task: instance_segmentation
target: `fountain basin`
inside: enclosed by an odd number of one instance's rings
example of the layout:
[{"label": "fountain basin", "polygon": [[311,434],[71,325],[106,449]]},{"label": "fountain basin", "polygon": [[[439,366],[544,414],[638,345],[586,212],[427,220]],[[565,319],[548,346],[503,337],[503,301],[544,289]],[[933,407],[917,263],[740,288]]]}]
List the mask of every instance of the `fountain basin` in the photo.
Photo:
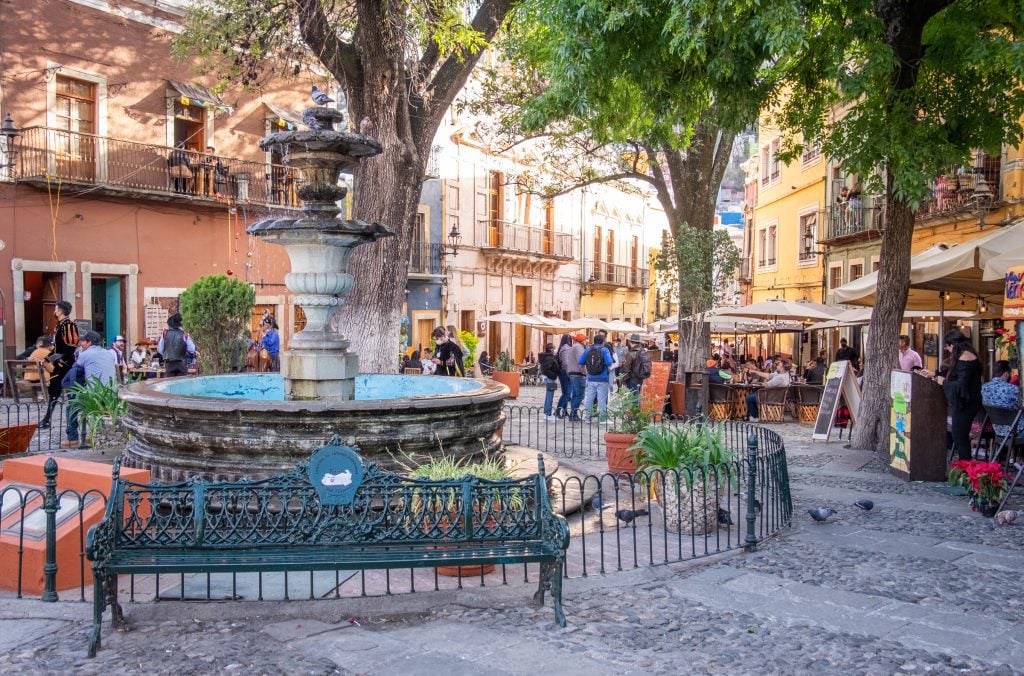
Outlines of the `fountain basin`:
[{"label": "fountain basin", "polygon": [[131,384],[121,393],[128,406],[124,422],[131,436],[125,451],[124,464],[150,470],[155,480],[181,481],[195,475],[214,480],[234,480],[242,477],[261,478],[290,469],[338,434],[342,441],[353,440],[365,460],[393,469],[398,468],[394,457],[410,456],[415,463],[442,454],[469,458],[500,451],[501,442],[498,431],[504,421],[502,407],[509,390],[503,385],[489,381],[431,376],[357,375],[354,400],[341,401],[285,400],[283,377],[275,373],[204,376],[150,380]]}]

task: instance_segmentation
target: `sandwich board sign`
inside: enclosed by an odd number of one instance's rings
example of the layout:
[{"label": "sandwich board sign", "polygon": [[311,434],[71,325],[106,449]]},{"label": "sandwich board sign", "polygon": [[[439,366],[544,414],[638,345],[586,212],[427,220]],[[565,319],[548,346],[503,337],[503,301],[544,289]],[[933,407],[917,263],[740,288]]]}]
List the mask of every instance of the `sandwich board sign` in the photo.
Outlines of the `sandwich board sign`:
[{"label": "sandwich board sign", "polygon": [[844,360],[833,362],[829,367],[826,378],[812,437],[816,441],[828,441],[839,407],[840,399],[843,399],[850,412],[851,423],[855,422],[858,413],[861,395],[860,389],[849,361]]}]

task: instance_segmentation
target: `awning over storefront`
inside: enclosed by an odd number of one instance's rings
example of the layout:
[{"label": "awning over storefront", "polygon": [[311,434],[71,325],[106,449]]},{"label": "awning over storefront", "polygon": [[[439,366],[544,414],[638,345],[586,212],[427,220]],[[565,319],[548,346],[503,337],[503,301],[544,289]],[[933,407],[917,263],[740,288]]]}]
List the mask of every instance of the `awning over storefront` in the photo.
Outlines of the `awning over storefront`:
[{"label": "awning over storefront", "polygon": [[167,80],[170,87],[189,100],[189,104],[203,106],[212,106],[216,108],[230,112],[233,108],[211,91],[201,86],[188,84],[173,80]]},{"label": "awning over storefront", "polygon": [[264,101],[264,106],[276,117],[278,121],[284,121],[284,125],[278,123],[278,126],[285,126],[289,123],[295,127],[305,126],[300,113],[272,103]]},{"label": "awning over storefront", "polygon": [[[1006,227],[994,229],[975,239],[952,246],[938,244],[911,257],[911,292],[908,297],[907,309],[929,309],[935,307],[939,293],[947,292],[976,298],[982,296],[988,305],[1001,305],[1004,287],[1003,278],[992,273],[984,274],[985,267],[998,256],[1005,260],[1024,260],[1024,218]],[[874,305],[878,273],[875,272],[835,289],[834,297],[837,302]]]}]

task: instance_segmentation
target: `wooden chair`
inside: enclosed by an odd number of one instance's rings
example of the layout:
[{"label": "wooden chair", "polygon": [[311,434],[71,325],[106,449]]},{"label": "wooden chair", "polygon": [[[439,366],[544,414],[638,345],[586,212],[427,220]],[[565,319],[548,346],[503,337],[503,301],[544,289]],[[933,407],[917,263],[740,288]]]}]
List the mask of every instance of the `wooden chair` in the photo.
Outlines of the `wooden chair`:
[{"label": "wooden chair", "polygon": [[758,405],[759,419],[763,422],[783,422],[789,388],[787,387],[776,387],[772,388],[762,388],[758,390],[756,396]]},{"label": "wooden chair", "polygon": [[[6,360],[5,365],[5,384],[8,396],[12,397],[16,403],[20,403],[20,396],[25,393],[31,394],[34,400],[49,401],[49,392],[47,386],[48,375],[44,369],[41,362],[30,360]],[[35,378],[26,378],[26,374],[34,374]]]},{"label": "wooden chair", "polygon": [[708,412],[712,420],[720,421],[730,419],[735,407],[735,390],[724,384],[719,384],[711,383],[709,386],[709,395]]},{"label": "wooden chair", "polygon": [[800,423],[814,424],[817,418],[821,399],[824,390],[824,386],[802,384],[796,387],[797,398],[797,418]]}]

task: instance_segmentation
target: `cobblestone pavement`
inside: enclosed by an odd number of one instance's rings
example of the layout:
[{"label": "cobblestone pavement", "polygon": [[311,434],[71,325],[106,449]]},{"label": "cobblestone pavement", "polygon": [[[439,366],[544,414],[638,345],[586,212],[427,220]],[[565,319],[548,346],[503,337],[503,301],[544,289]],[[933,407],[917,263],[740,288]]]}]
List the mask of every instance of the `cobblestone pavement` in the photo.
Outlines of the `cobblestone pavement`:
[{"label": "cobblestone pavement", "polygon": [[[586,675],[634,673],[843,674],[937,673],[1024,674],[1024,532],[1021,525],[1000,527],[968,509],[965,498],[946,495],[925,484],[907,484],[884,472],[884,459],[843,448],[847,442],[810,443],[808,426],[778,425],[787,440],[795,508],[794,527],[751,554],[729,555],[686,565],[659,566],[566,581],[565,607],[570,626],[563,631],[553,624],[551,608],[529,605],[532,589],[518,585],[332,601],[279,603],[144,603],[125,606],[133,630],[116,633],[105,627],[104,648],[94,661],[83,658],[91,609],[82,604],[0,600],[0,672],[26,674],[74,670],[83,673],[284,673],[519,674],[542,670]],[[820,526],[806,516],[806,508],[829,506],[839,513]],[[859,498],[873,499],[876,507],[868,513],[851,506]]]}]

